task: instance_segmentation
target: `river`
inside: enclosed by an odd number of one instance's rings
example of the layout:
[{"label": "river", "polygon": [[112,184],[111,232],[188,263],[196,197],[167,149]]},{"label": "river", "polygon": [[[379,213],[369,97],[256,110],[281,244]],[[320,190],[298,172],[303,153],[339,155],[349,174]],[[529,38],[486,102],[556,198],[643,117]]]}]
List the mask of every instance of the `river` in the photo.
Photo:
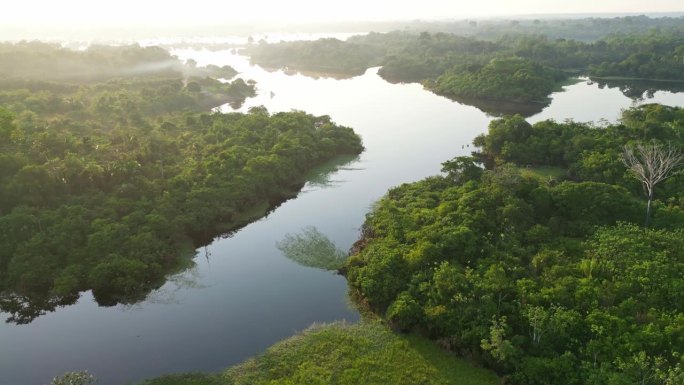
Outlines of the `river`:
[{"label": "river", "polygon": [[[419,84],[390,84],[377,76],[377,68],[370,69],[362,76],[349,79],[314,78],[266,71],[227,51],[178,50],[173,53],[182,58],[193,58],[200,64],[232,65],[242,73],[238,76],[257,81],[259,96],[248,100],[241,110],[262,104],[272,112],[296,109],[319,115],[330,115],[335,122],[352,127],[362,136],[366,150],[358,159],[313,177],[297,197],[284,203],[266,217],[245,227],[230,237],[217,239],[207,247],[197,250],[194,268],[173,277],[144,302],[134,306],[98,307],[90,293],[84,293],[78,303],[47,314],[26,325],[0,325],[0,385],[46,385],[52,377],[69,370],[88,370],[100,379],[100,385],[116,385],[166,373],[188,371],[216,371],[241,361],[314,323],[338,320],[356,321],[360,317],[346,299],[347,286],[344,278],[332,273],[298,265],[283,256],[275,244],[287,235],[312,225],[342,249],[348,249],[357,238],[365,215],[376,201],[391,187],[439,173],[441,162],[471,152],[471,139],[485,131],[491,118],[475,108],[457,103],[423,90]],[[531,122],[546,119],[587,121],[616,120],[621,110],[635,104],[616,88],[602,88],[583,80],[554,95],[552,103],[540,113],[531,117]],[[649,101],[684,106],[684,93],[657,92]]]}]

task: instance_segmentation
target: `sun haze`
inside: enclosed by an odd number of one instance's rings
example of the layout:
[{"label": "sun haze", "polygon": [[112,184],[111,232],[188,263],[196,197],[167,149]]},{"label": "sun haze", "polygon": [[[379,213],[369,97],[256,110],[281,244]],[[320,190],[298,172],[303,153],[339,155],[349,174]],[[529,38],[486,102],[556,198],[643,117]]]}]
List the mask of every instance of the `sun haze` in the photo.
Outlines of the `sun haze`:
[{"label": "sun haze", "polygon": [[426,0],[418,1],[399,1],[381,0],[377,1],[349,0],[335,2],[315,0],[267,0],[233,1],[199,0],[182,2],[152,0],[148,1],[132,0],[104,1],[80,0],[47,1],[43,0],[25,0],[6,4],[0,20],[3,24],[28,27],[33,26],[92,26],[153,25],[195,25],[207,23],[236,22],[322,22],[439,19],[529,14],[671,12],[684,11],[681,0],[655,0],[645,3],[641,0],[606,0],[602,1],[588,0],[563,1],[555,0],[521,0],[517,1],[495,0],[459,1]]}]

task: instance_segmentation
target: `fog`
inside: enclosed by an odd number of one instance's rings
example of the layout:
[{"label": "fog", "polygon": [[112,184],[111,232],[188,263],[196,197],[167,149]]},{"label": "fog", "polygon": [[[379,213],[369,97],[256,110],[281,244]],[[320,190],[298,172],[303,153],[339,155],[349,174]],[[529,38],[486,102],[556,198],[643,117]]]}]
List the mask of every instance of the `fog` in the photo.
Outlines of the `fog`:
[{"label": "fog", "polygon": [[[684,11],[682,0],[655,0],[645,3],[641,0],[604,0],[599,2],[592,0],[561,1],[555,0],[494,0],[460,1],[425,0],[419,1],[391,0],[349,0],[334,2],[315,0],[264,0],[238,1],[198,0],[187,2],[150,0],[146,1],[122,0],[114,1],[64,0],[59,2],[46,0],[26,0],[5,4],[0,15],[0,40],[10,40],[51,37],[72,39],[77,38],[99,39],[108,38],[138,38],[173,35],[178,36],[235,34],[242,35],[264,31],[321,30],[321,24],[337,32],[350,32],[354,25],[375,22],[375,30],[383,30],[383,23],[395,21],[505,17],[529,15],[591,14],[598,13],[605,15],[677,12]],[[387,30],[397,26],[393,24]]]}]

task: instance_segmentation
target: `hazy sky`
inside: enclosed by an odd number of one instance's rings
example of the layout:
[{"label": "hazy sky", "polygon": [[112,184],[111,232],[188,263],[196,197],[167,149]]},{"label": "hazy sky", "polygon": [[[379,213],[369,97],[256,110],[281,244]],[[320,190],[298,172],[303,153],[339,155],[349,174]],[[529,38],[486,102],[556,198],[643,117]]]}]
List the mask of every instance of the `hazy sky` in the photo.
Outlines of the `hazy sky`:
[{"label": "hazy sky", "polygon": [[476,16],[491,16],[516,14],[583,13],[684,12],[684,0],[460,0],[294,0],[187,0],[183,2],[168,0],[18,0],[3,4],[3,11],[0,15],[0,23],[26,26],[37,25],[50,26],[65,25],[70,26],[85,25],[92,26],[134,24],[153,25],[204,24],[203,23],[266,21],[290,22],[313,21],[366,21],[408,19],[462,18]]}]

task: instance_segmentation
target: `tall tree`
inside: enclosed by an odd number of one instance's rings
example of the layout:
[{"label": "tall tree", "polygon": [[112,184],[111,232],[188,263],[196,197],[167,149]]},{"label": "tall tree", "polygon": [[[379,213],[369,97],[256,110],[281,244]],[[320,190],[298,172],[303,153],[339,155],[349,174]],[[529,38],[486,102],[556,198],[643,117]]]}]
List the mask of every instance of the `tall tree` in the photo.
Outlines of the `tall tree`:
[{"label": "tall tree", "polygon": [[645,222],[646,226],[649,226],[652,208],[652,201],[654,197],[654,189],[657,184],[677,173],[679,168],[684,164],[684,154],[678,149],[670,145],[665,146],[653,141],[647,144],[640,143],[633,147],[625,146],[623,157],[623,162],[633,176],[641,182],[648,202]]}]

